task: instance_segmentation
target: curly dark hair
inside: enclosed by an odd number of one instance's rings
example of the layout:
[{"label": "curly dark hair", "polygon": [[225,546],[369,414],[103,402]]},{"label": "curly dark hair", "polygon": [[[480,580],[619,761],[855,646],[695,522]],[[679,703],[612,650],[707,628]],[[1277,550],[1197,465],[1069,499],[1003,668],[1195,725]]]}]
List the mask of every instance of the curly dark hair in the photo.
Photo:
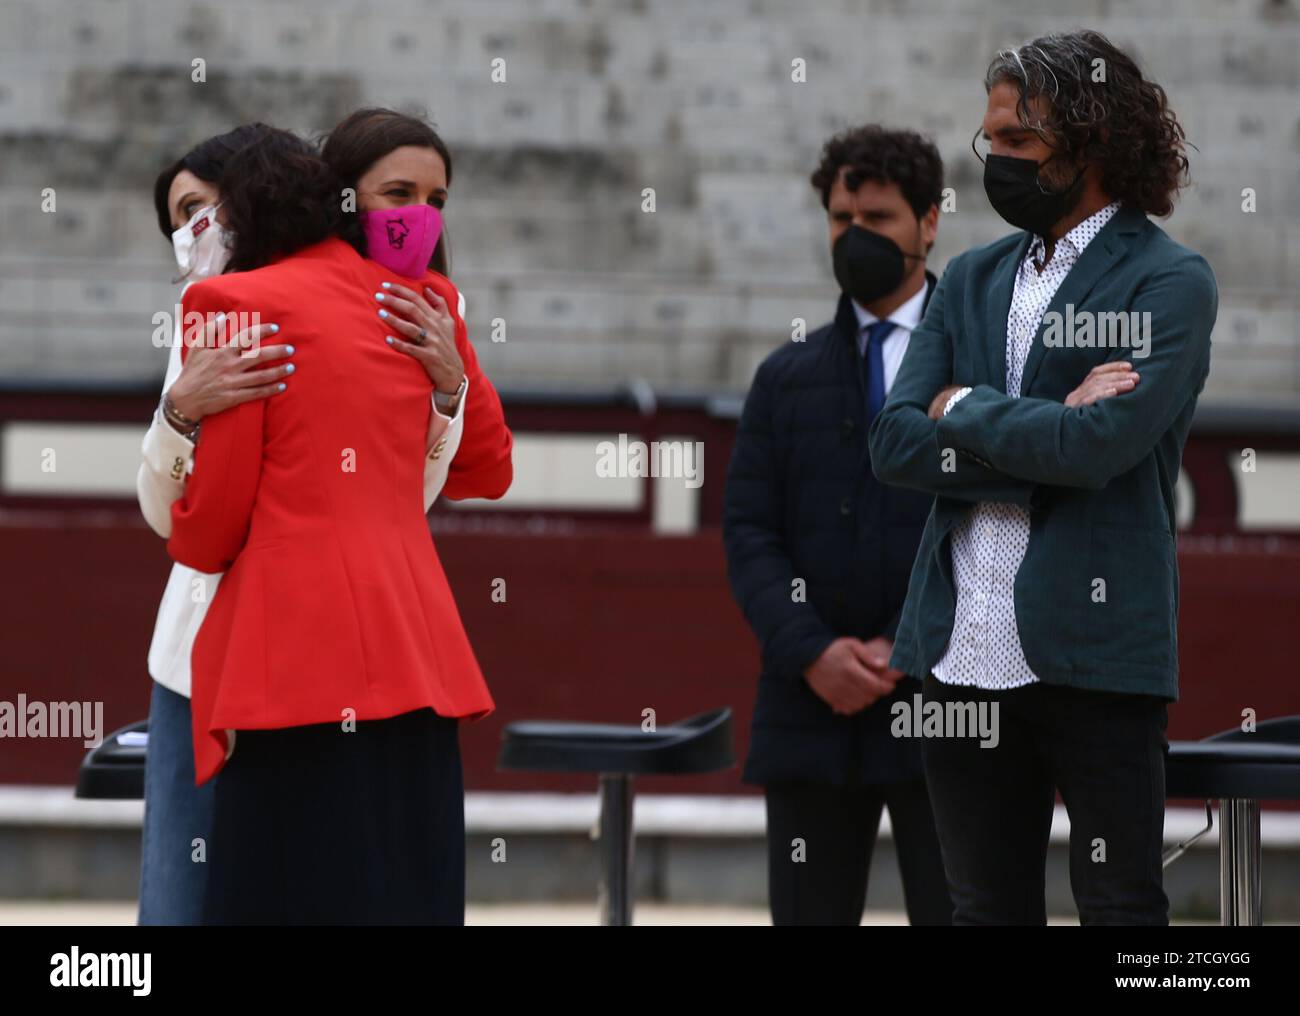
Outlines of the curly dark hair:
[{"label": "curly dark hair", "polygon": [[261,136],[232,155],[227,161],[218,184],[222,205],[223,224],[228,233],[231,256],[225,272],[253,270],[335,234],[355,244],[356,219],[346,220],[342,210],[342,184],[311,144],[286,129],[268,128]]},{"label": "curly dark hair", "polygon": [[849,167],[844,182],[850,191],[855,191],[864,180],[897,184],[918,220],[941,201],[943,186],[943,164],[937,148],[929,139],[911,130],[886,128],[874,123],[846,130],[829,139],[823,147],[819,165],[809,178],[813,188],[820,192],[823,208],[828,208],[831,190],[843,167]]},{"label": "curly dark hair", "polygon": [[173,231],[168,204],[169,191],[177,175],[186,169],[201,180],[216,185],[228,161],[236,152],[274,129],[263,123],[257,122],[239,126],[225,133],[208,138],[196,145],[182,157],[162,170],[154,183],[154,203],[159,227],[165,239],[170,243]]},{"label": "curly dark hair", "polygon": [[[1135,62],[1097,31],[1084,30],[1049,35],[997,53],[984,76],[986,92],[998,83],[1009,82],[1020,90],[1018,108],[1021,123],[1070,159],[1098,163],[1101,171],[1100,187],[1108,196],[1159,217],[1170,215],[1178,191],[1187,184],[1189,164],[1185,152],[1185,133],[1168,104],[1166,92],[1157,84],[1144,78]],[[1030,113],[1029,102],[1041,96],[1048,108],[1047,119],[1041,123]]]}]

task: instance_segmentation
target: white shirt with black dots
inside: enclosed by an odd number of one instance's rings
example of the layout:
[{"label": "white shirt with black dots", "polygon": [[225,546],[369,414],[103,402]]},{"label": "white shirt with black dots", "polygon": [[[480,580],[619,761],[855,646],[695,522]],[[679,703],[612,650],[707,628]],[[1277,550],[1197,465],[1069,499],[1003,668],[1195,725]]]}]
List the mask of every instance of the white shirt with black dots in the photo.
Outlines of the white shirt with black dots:
[{"label": "white shirt with black dots", "polygon": [[[954,625],[946,651],[933,669],[934,677],[947,684],[1006,690],[1038,681],[1025,658],[1015,619],[1014,580],[1026,553],[1030,532],[1030,512],[1018,503],[978,502],[952,532],[951,557],[957,594]],[[1039,274],[1035,263],[1045,254],[1042,238],[1035,236],[1017,272],[1007,322],[1006,365],[1006,394],[1019,398],[1023,370],[1040,323],[1054,295],[1085,248],[1120,207],[1115,201],[1071,229],[1056,243],[1051,259]],[[955,392],[944,408],[945,415],[971,388]]]}]

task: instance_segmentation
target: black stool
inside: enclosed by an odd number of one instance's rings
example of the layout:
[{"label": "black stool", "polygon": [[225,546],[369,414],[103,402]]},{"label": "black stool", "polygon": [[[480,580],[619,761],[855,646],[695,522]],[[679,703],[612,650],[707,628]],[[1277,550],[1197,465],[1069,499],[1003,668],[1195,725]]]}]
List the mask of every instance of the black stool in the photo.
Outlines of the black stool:
[{"label": "black stool", "polygon": [[1165,867],[1213,827],[1212,799],[1219,800],[1220,834],[1221,921],[1223,925],[1261,925],[1261,873],[1260,800],[1300,800],[1300,716],[1271,719],[1258,724],[1255,731],[1229,730],[1197,742],[1172,742],[1166,755],[1166,797],[1206,798],[1206,827],[1165,854]]},{"label": "black stool", "polygon": [[633,777],[637,774],[679,774],[713,772],[734,765],[730,708],[721,708],[648,732],[639,726],[543,721],[526,721],[509,724],[503,729],[498,768],[544,772],[581,772],[598,774],[601,799],[599,826],[600,874],[599,897],[603,924],[624,926],[632,924],[631,878],[634,852],[633,815]]},{"label": "black stool", "polygon": [[144,776],[148,721],[144,720],[116,730],[88,752],[79,769],[74,797],[92,799],[144,799]]}]

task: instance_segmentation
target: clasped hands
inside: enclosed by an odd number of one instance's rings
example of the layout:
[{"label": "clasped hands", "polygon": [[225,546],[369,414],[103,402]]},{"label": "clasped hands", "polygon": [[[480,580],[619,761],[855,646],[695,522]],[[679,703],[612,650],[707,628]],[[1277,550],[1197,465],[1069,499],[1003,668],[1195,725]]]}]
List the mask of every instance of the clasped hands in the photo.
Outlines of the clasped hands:
[{"label": "clasped hands", "polygon": [[866,641],[847,636],[834,639],[816,660],[805,669],[804,676],[812,690],[840,715],[852,715],[871,705],[880,698],[887,697],[904,674],[888,666],[893,647],[892,640],[881,637]]}]

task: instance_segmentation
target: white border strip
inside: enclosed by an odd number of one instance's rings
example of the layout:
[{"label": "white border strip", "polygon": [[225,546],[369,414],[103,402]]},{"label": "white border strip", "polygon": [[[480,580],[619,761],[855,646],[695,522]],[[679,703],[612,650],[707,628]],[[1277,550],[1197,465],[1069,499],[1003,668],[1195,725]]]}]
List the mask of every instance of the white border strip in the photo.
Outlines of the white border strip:
[{"label": "white border strip", "polygon": [[[765,805],[761,796],[721,795],[643,795],[636,797],[634,821],[637,834],[656,836],[757,838],[765,833]],[[466,826],[469,833],[563,834],[594,833],[598,815],[598,795],[588,794],[472,792],[466,795]],[[32,827],[140,828],[144,804],[138,801],[90,801],[74,799],[72,787],[0,785],[0,827]],[[1300,848],[1300,813],[1264,810],[1261,820],[1261,836],[1265,846],[1278,849]],[[1166,810],[1165,841],[1171,846],[1204,828],[1204,810],[1181,807]],[[1068,843],[1069,821],[1063,805],[1055,807],[1050,841]],[[1217,807],[1214,829],[1195,844],[1196,848],[1218,845]],[[882,815],[881,835],[891,836],[888,811]]]}]

